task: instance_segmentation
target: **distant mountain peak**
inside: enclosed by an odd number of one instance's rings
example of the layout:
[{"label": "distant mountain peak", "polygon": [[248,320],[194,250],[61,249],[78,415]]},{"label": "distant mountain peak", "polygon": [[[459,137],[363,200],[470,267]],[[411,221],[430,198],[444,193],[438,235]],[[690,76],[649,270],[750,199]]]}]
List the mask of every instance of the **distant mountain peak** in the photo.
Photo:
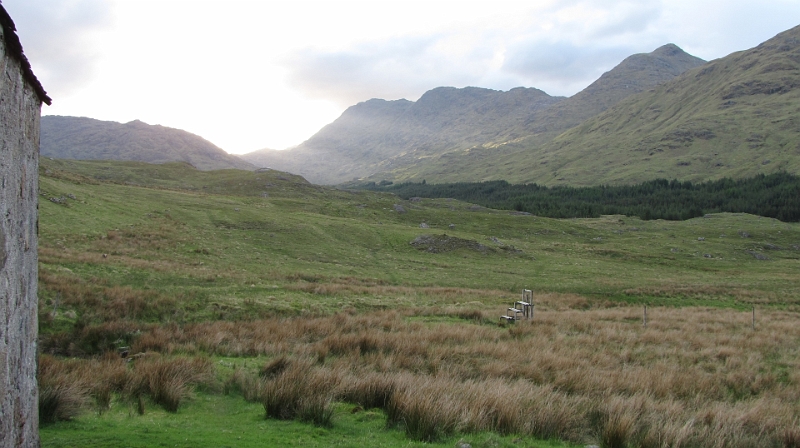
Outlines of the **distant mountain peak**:
[{"label": "distant mountain peak", "polygon": [[86,160],[125,160],[151,163],[184,162],[203,170],[229,169],[233,168],[251,170],[255,167],[241,159],[229,154],[201,137],[182,130],[156,125],[150,125],[137,119],[126,123],[98,120],[84,117],[52,116],[41,117],[40,144],[40,152],[43,156],[56,158]]},{"label": "distant mountain peak", "polygon": [[672,43],[668,43],[654,50],[651,54],[655,56],[666,57],[672,57],[680,55],[689,55],[678,46]]},{"label": "distant mountain peak", "polygon": [[[618,65],[604,75],[614,75],[620,72],[627,77],[633,78],[632,81],[645,81],[649,80],[650,86],[658,84],[690,69],[706,63],[703,59],[690,55],[675,44],[669,43],[658,48],[650,53],[641,53],[632,55],[626,58]],[[596,83],[604,80],[602,76]]]},{"label": "distant mountain peak", "polygon": [[152,126],[138,119],[136,119],[123,124],[126,125],[124,126],[143,128]]},{"label": "distant mountain peak", "polygon": [[408,104],[413,102],[403,98],[395,100],[389,100],[377,98],[373,98],[366,101],[358,103],[356,104],[385,104],[389,103],[400,104]]}]

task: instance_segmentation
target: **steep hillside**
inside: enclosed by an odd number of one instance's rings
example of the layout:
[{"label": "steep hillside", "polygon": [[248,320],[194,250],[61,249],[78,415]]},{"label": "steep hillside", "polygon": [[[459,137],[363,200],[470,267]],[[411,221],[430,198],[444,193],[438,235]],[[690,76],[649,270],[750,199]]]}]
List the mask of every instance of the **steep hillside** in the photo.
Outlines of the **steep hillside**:
[{"label": "steep hillside", "polygon": [[571,97],[549,107],[520,124],[510,125],[496,141],[504,142],[479,145],[466,149],[455,150],[430,159],[413,161],[387,172],[378,173],[369,180],[389,179],[394,180],[448,182],[475,181],[504,179],[509,180],[527,180],[526,173],[539,167],[531,167],[532,163],[542,162],[529,160],[529,154],[551,141],[561,133],[604,111],[630,96],[647,90],[671,80],[687,70],[702,65],[704,61],[685,52],[674,44],[667,44],[650,53],[632,55],[624,60],[585,89]]},{"label": "steep hillside", "polygon": [[335,121],[294,149],[284,151],[264,150],[243,155],[242,158],[258,166],[264,166],[300,174],[315,183],[334,184],[388,170],[455,149],[461,149],[496,140],[511,127],[522,126],[541,111],[563,99],[532,88],[516,88],[506,92],[473,87],[464,88],[440,87],[427,92],[416,102],[404,100],[390,101],[374,99],[350,107]]},{"label": "steep hillside", "polygon": [[417,102],[372,100],[351,107],[339,118],[297,148],[286,151],[260,151],[244,155],[244,159],[255,164],[302,174],[312,182],[334,184],[359,178],[405,180],[426,178],[437,181],[481,180],[494,173],[485,169],[494,157],[529,147],[539,146],[551,140],[559,133],[607,109],[626,97],[666,81],[688,69],[704,62],[670,43],[650,53],[630,56],[583,91],[568,99],[552,97],[537,89],[518,88],[505,92],[476,88],[438,88],[425,93]]},{"label": "steep hillside", "polygon": [[655,89],[629,98],[611,109],[566,132],[542,148],[533,148],[496,161],[510,167],[497,176],[510,180],[550,184],[595,185],[603,183],[632,183],[655,178],[673,178],[693,181],[745,176],[782,171],[800,174],[800,26],[780,34],[754,48],[713,61]]},{"label": "steep hillside", "polygon": [[361,148],[373,146],[375,141],[380,141],[382,137],[393,132],[391,126],[413,103],[406,100],[389,101],[373,99],[350,107],[335,121],[322,129],[304,144],[289,150],[279,150],[265,149],[242,155],[243,159],[257,166],[272,168],[303,175],[317,183],[334,183],[325,181],[323,176],[327,173],[334,177],[348,176],[348,171],[353,169],[354,162],[361,158],[380,158],[382,154],[375,154],[371,157],[367,150],[359,156],[354,150],[341,150],[337,153],[329,152],[319,149],[328,146],[335,148]]},{"label": "steep hillside", "polygon": [[688,54],[674,44],[667,44],[650,53],[632,55],[580,92],[560,103],[549,108],[536,120],[527,121],[525,130],[531,133],[562,131],[573,127],[613,106],[629,96],[646,90],[669,81],[688,70],[702,65],[707,61]]},{"label": "steep hillside", "polygon": [[40,151],[42,156],[63,159],[98,160],[126,160],[153,163],[186,162],[201,170],[208,170],[233,168],[251,170],[256,167],[243,160],[224,151],[201,137],[181,130],[155,125],[149,125],[137,120],[125,124],[80,117],[56,116],[43,116],[41,122],[41,134]]}]

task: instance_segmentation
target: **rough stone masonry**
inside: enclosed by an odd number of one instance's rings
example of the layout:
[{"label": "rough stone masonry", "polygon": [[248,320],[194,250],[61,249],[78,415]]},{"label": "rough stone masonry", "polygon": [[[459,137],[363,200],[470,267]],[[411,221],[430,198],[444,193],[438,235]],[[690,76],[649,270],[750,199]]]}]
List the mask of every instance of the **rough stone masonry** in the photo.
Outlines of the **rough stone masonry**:
[{"label": "rough stone masonry", "polygon": [[28,61],[23,54],[13,22],[0,3],[0,122],[0,448],[13,447],[38,447],[40,443],[38,433],[38,393],[36,377],[37,363],[37,278],[38,179],[40,114],[42,101],[50,105],[50,100],[33,74]]}]

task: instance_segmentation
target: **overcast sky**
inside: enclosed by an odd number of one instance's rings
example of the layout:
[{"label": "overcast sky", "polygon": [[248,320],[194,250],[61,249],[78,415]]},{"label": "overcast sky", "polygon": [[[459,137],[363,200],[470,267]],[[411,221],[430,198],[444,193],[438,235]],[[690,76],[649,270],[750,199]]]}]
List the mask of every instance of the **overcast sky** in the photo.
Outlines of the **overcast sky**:
[{"label": "overcast sky", "polygon": [[800,0],[623,0],[432,1],[302,2],[167,0],[1,0],[16,23],[21,42],[37,76],[53,100],[53,106],[43,106],[43,115],[69,115],[123,122],[135,120],[183,129],[204,137],[230,153],[244,153],[263,148],[283,149],[300,143],[340,115],[349,106],[372,98],[416,100],[426,91],[439,86],[474,86],[505,90],[519,86],[539,88],[552,95],[572,96],[631,54],[647,52],[670,42],[708,61],[752,47],[800,23]]}]

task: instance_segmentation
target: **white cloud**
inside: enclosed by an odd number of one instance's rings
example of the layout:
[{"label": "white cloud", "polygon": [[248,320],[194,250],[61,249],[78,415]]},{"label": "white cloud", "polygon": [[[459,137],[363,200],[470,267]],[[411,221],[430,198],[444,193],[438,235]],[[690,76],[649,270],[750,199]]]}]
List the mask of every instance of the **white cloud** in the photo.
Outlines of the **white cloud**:
[{"label": "white cloud", "polygon": [[546,43],[542,42],[530,42],[510,48],[503,70],[516,74],[528,85],[537,87],[553,95],[561,95],[570,96],[583,88],[628,56],[637,52],[635,48],[629,47],[604,48],[580,46],[567,42]]},{"label": "white cloud", "polygon": [[[94,43],[98,33],[108,29],[113,25],[111,4],[98,0],[47,1],[35,0],[6,0],[2,3],[15,22],[25,52],[31,62],[35,74],[48,92],[61,94],[84,87],[86,83],[91,81],[102,56]],[[57,94],[53,99],[57,101]]]},{"label": "white cloud", "polygon": [[[331,98],[344,106],[376,96],[387,99],[405,97],[414,99],[429,89],[443,85],[459,87],[469,85],[505,89],[521,85],[537,87],[556,95],[571,95],[590,83],[601,74],[634,52],[644,51],[645,47],[622,43],[633,35],[642,33],[659,17],[660,11],[654,2],[620,0],[608,2],[570,1],[530,4],[511,2],[498,3],[491,11],[454,21],[444,21],[436,32],[400,35],[387,40],[356,43],[344,49],[335,50],[308,48],[293,53],[286,61],[291,85],[311,96]],[[430,15],[446,16],[445,12],[433,10]]]},{"label": "white cloud", "polygon": [[425,36],[389,40],[358,45],[347,51],[327,52],[310,49],[301,50],[287,58],[286,65],[289,70],[290,85],[302,91],[311,97],[332,99],[344,107],[375,97],[386,99],[415,98],[439,83],[462,86],[476,81],[488,70],[493,54],[490,48],[472,47],[465,51],[453,47],[457,44],[447,36]]}]

